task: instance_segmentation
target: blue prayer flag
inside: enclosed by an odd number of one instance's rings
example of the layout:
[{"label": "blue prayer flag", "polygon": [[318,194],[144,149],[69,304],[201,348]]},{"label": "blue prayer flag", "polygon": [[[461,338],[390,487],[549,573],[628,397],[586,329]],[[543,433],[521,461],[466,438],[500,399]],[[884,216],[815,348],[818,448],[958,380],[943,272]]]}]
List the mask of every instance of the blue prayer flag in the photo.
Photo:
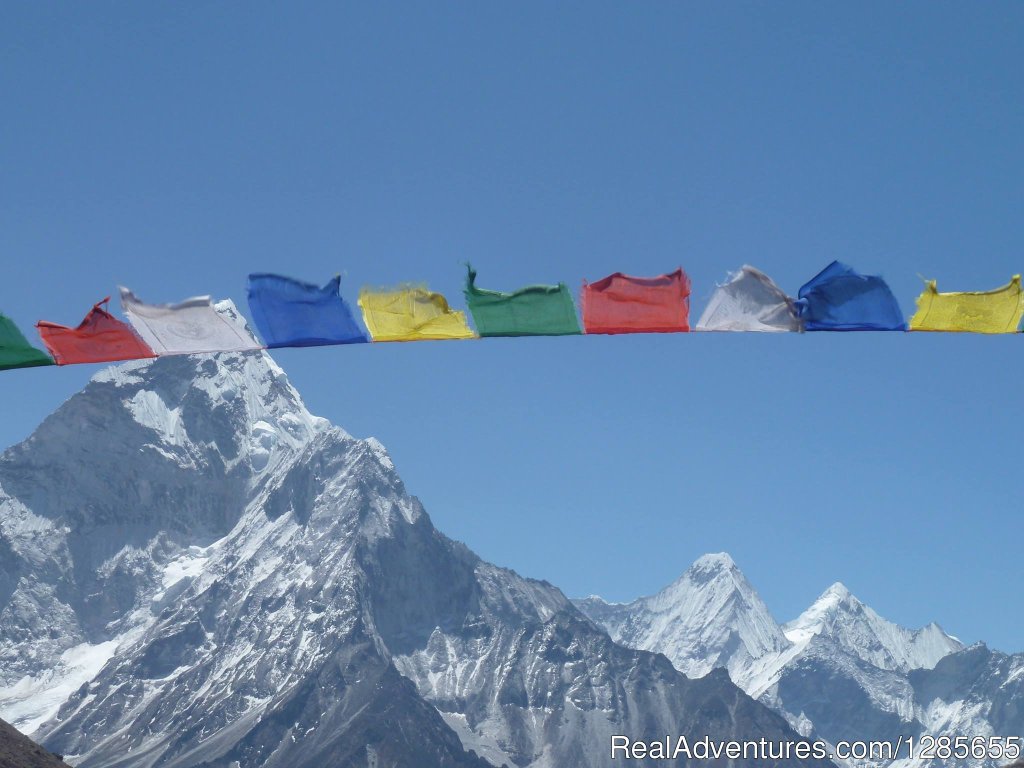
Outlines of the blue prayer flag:
[{"label": "blue prayer flag", "polygon": [[800,288],[795,305],[798,314],[806,331],[901,331],[906,329],[904,318],[897,301],[882,277],[861,275],[845,264],[835,261]]},{"label": "blue prayer flag", "polygon": [[349,307],[339,294],[340,276],[336,276],[322,288],[286,277],[270,274],[249,274],[248,297],[254,321],[268,348],[317,346],[368,342],[367,337],[357,323]]}]

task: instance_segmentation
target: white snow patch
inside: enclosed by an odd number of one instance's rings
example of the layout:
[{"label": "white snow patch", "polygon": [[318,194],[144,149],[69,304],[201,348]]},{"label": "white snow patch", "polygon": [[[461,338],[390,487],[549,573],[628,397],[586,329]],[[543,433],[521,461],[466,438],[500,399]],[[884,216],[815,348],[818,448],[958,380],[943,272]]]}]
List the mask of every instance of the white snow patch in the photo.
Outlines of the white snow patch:
[{"label": "white snow patch", "polygon": [[119,638],[98,644],[83,643],[68,649],[62,654],[57,666],[36,677],[25,676],[12,686],[0,690],[0,718],[8,721],[21,731],[30,735],[44,722],[52,717],[69,696],[95,677],[119,647]]},{"label": "white snow patch", "polygon": [[177,445],[181,445],[183,433],[180,408],[170,408],[157,393],[149,390],[139,390],[127,403],[128,409],[136,422],[155,431],[162,440]]},{"label": "white snow patch", "polygon": [[[219,542],[206,547],[190,546],[184,553],[167,564],[162,577],[162,585],[165,590],[185,579],[192,579],[199,575]],[[155,599],[159,599],[160,595],[156,595]]]}]

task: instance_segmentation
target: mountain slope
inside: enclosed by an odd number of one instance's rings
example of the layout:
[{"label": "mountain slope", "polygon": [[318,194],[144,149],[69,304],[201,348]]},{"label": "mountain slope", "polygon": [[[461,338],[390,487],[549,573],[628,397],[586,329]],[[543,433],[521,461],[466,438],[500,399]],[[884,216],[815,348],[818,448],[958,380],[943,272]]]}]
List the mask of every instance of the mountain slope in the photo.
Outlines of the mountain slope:
[{"label": "mountain slope", "polygon": [[29,731],[53,711],[63,698],[96,673],[120,643],[152,621],[148,600],[201,561],[199,553],[234,527],[261,480],[291,460],[327,423],[310,416],[278,367],[255,358],[236,357],[225,367],[212,359],[173,358],[162,359],[158,375],[147,381],[148,364],[130,364],[100,372],[84,392],[72,398],[45,421],[28,440],[0,455],[0,586],[0,641],[0,702],[18,698],[18,705],[3,708],[17,725]]},{"label": "mountain slope", "polygon": [[409,496],[385,451],[374,439],[358,440],[308,413],[280,370],[264,353],[158,359],[107,370],[48,419],[29,440],[0,456],[0,642],[3,666],[0,713],[15,713],[47,746],[72,756],[80,768],[225,768],[351,766],[483,766],[485,762],[522,766],[605,765],[610,735],[795,739],[785,720],[740,692],[723,674],[688,681],[661,656],[617,646],[553,587],[490,565],[436,531],[416,498]]},{"label": "mountain slope", "polygon": [[66,763],[31,740],[16,730],[6,722],[0,720],[0,768],[66,768]]}]

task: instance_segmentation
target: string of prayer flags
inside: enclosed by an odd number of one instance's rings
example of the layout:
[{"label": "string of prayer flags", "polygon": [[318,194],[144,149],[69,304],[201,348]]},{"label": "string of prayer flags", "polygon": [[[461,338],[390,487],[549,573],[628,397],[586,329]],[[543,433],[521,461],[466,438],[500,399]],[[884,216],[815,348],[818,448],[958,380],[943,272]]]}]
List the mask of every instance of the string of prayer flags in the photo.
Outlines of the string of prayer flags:
[{"label": "string of prayer flags", "polygon": [[1021,286],[1021,275],[1015,275],[1007,285],[987,292],[961,292],[939,293],[935,280],[926,281],[926,288],[917,300],[917,310],[910,321],[910,331],[936,331],[990,333],[1015,333],[1024,314],[1024,293]]},{"label": "string of prayer flags", "polygon": [[467,280],[464,294],[478,332],[481,337],[547,335],[575,335],[581,332],[571,294],[565,284],[528,286],[510,293],[476,287],[475,282],[477,272],[467,264]]},{"label": "string of prayer flags", "polygon": [[103,305],[109,305],[110,297],[95,304],[80,324],[74,328],[46,321],[39,321],[36,326],[42,340],[58,365],[110,362],[157,357],[155,353],[133,330],[129,325],[113,317]]},{"label": "string of prayer flags", "polygon": [[428,290],[425,286],[405,285],[394,288],[382,289],[363,288],[360,292],[358,302],[363,314],[364,321],[374,342],[389,341],[407,341],[469,339],[477,337],[468,325],[464,312],[452,310],[444,296]]},{"label": "string of prayer flags", "polygon": [[881,277],[862,275],[843,263],[834,261],[800,289],[795,304],[798,315],[806,331],[901,331],[907,328],[898,303],[888,286]]},{"label": "string of prayer flags", "polygon": [[12,320],[0,313],[0,370],[54,365],[54,360],[45,353],[31,346]]},{"label": "string of prayer flags", "polygon": [[593,283],[584,283],[581,293],[581,302],[584,327],[587,334],[666,333],[689,331],[688,317],[691,286],[689,278],[681,268],[671,273],[649,278],[629,276],[618,272]]},{"label": "string of prayer flags", "polygon": [[260,273],[248,275],[248,299],[255,325],[268,348],[319,346],[368,342],[367,337],[358,324],[349,306],[340,295],[340,276],[336,276],[322,287],[278,275]]},{"label": "string of prayer flags", "polygon": [[697,331],[770,332],[787,332],[800,331],[801,327],[793,302],[766,274],[749,265],[743,265],[739,271],[731,274],[725,284],[717,286],[696,327]]},{"label": "string of prayer flags", "polygon": [[121,303],[132,325],[149,347],[159,355],[205,353],[258,350],[263,348],[245,329],[221,315],[213,305],[209,296],[194,297],[175,304],[144,304],[129,289],[121,287]]},{"label": "string of prayer flags", "polygon": [[[76,328],[42,320],[35,324],[46,352],[31,345],[13,322],[0,313],[0,370],[40,366],[111,362],[174,355],[378,342],[467,339],[482,337],[689,332],[691,280],[683,269],[652,277],[636,277],[617,272],[592,283],[583,280],[578,310],[565,284],[531,285],[509,292],[478,288],[476,270],[468,263],[464,293],[469,313],[452,309],[444,296],[422,285],[404,284],[388,288],[362,288],[357,301],[368,332],[361,327],[351,305],[342,297],[340,275],[319,286],[272,273],[250,273],[247,290],[253,323],[267,344],[257,340],[231,302],[213,303],[207,295],[172,304],[144,304],[129,288],[119,288],[128,324],[109,312],[109,297],[96,304]],[[1024,288],[1020,274],[1005,285],[988,291],[939,292],[935,280],[926,281],[913,316],[907,322],[892,291],[880,276],[862,274],[835,260],[800,288],[794,300],[762,271],[745,264],[714,290],[696,325],[696,331],[766,332],[821,331],[918,331],[1005,334],[1018,332],[1024,316]],[[466,320],[470,312],[478,329],[474,331]]]}]

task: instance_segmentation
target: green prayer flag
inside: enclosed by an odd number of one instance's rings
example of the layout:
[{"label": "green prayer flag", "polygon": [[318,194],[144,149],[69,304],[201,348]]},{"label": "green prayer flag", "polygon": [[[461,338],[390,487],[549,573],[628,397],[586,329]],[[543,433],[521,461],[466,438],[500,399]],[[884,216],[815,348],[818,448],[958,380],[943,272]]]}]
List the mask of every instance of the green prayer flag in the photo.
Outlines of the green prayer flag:
[{"label": "green prayer flag", "polygon": [[510,293],[477,288],[475,284],[476,272],[471,266],[467,265],[468,272],[465,296],[480,337],[544,335],[579,335],[581,331],[574,304],[568,289],[562,282],[556,286],[542,285],[529,286]]},{"label": "green prayer flag", "polygon": [[0,370],[28,367],[53,365],[54,361],[49,355],[31,346],[23,335],[12,321],[0,313]]}]

